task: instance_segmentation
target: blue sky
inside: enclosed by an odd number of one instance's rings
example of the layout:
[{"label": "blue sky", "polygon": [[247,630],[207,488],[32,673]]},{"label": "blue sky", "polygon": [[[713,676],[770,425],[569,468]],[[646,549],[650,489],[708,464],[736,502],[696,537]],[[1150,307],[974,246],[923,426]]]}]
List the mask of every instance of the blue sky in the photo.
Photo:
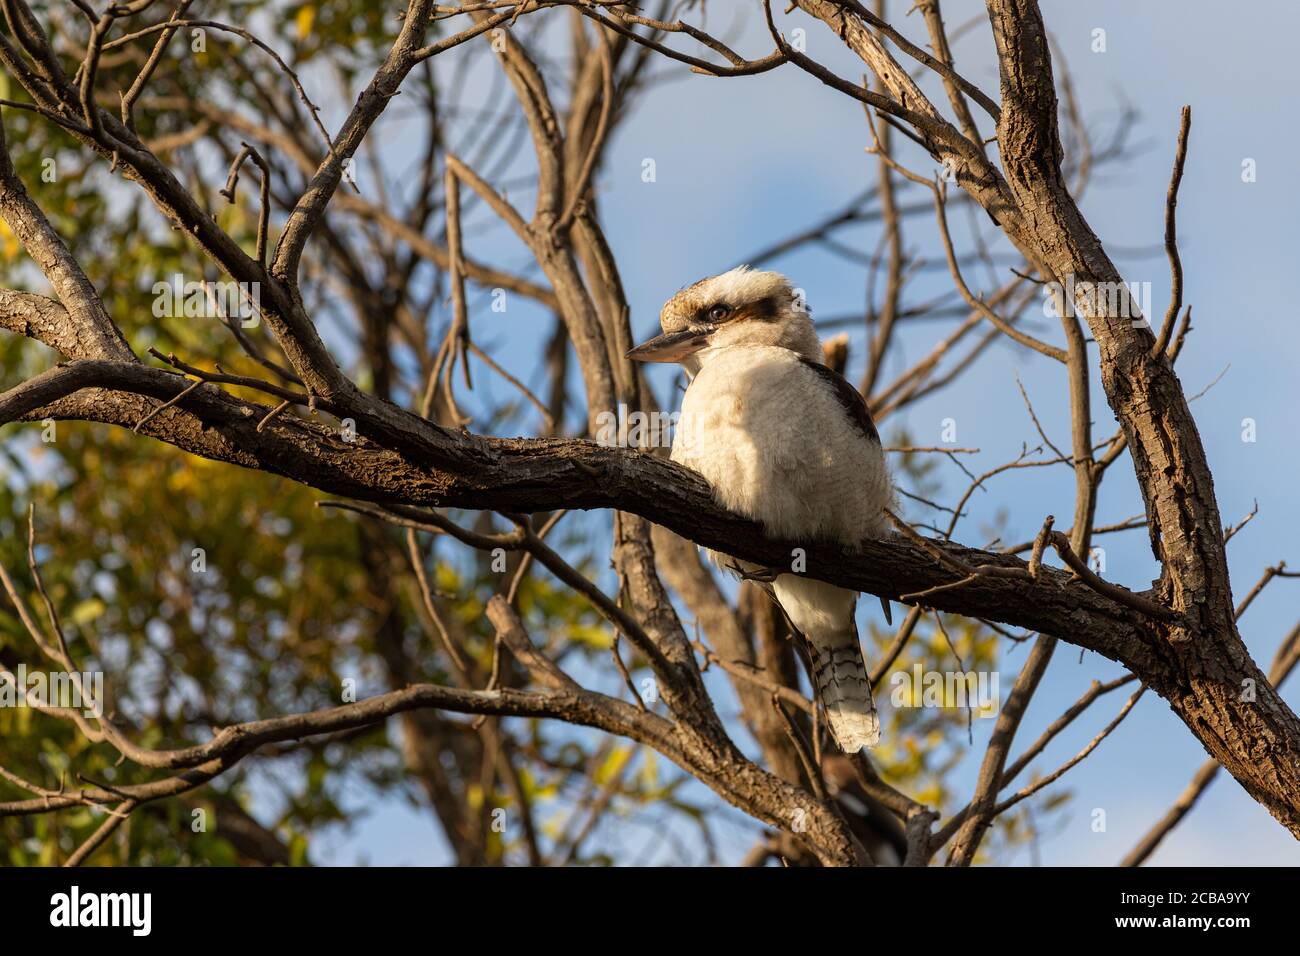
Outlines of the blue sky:
[{"label": "blue sky", "polygon": [[[1138,110],[1126,156],[1099,170],[1081,205],[1128,280],[1150,283],[1157,318],[1170,292],[1168,267],[1161,251],[1165,197],[1181,105],[1193,106],[1191,142],[1178,210],[1186,301],[1194,306],[1194,327],[1177,368],[1189,396],[1222,376],[1193,406],[1214,472],[1223,520],[1235,523],[1258,501],[1260,514],[1229,546],[1234,587],[1242,595],[1268,565],[1295,554],[1297,452],[1291,426],[1300,398],[1293,362],[1299,333],[1289,283],[1296,272],[1297,156],[1293,78],[1284,75],[1300,13],[1293,5],[1270,4],[1229,13],[1208,3],[1047,1],[1042,10],[1071,72],[1088,127],[1103,141],[1126,104]],[[640,339],[655,329],[659,307],[679,286],[724,269],[832,211],[876,179],[860,106],[789,66],[758,77],[716,80],[660,65],[675,78],[647,96],[619,130],[598,181],[602,217],[631,302],[634,334]],[[1149,693],[1122,726],[1064,782],[1075,795],[1061,827],[1040,844],[1044,864],[1114,865],[1181,791],[1206,753],[1158,697]],[[1000,344],[956,384],[885,423],[886,435],[905,425],[919,444],[938,443],[942,419],[956,419],[959,444],[983,450],[967,465],[975,472],[1015,457],[1024,442],[1037,443],[1016,384],[1018,374],[1053,440],[1069,442],[1065,382],[1060,370],[1016,347]],[[1154,858],[1154,864],[1300,864],[1300,846],[1224,773]],[[436,826],[427,812],[394,801],[378,806],[352,833],[327,836],[312,852],[323,862],[425,863],[443,858]],[[1028,539],[1048,512],[1069,520],[1074,482],[1068,470],[1036,469],[1002,478],[980,497],[956,537],[977,546],[1002,509],[1011,535]],[[864,272],[820,251],[774,261],[805,291],[815,316],[861,310]],[[1118,676],[1118,666],[1063,644],[1028,714],[1019,742],[1024,745],[1096,679]],[[514,306],[503,316],[484,310],[472,318],[477,337],[527,380],[537,382],[536,355],[549,325],[537,311]],[[1294,583],[1277,580],[1242,620],[1244,637],[1263,667],[1296,618]],[[1143,531],[1104,537],[1108,579],[1144,589],[1157,572]],[[1116,693],[1095,706],[1034,765],[1045,773],[1078,751],[1113,715],[1124,699]],[[959,69],[996,98],[997,78],[986,20],[954,43]],[[1126,459],[1112,469],[1101,494],[1098,523],[1118,521],[1142,510]],[[827,30],[805,20],[809,52],[852,79],[862,69]],[[518,266],[527,256],[508,238],[467,228],[470,254],[498,265]],[[937,325],[908,328],[892,368],[900,371],[934,341]],[[733,46],[757,57],[771,48],[760,21],[738,31]],[[928,215],[909,228],[907,244],[932,258],[940,256]],[[946,0],[944,10],[950,29],[983,12],[982,2]],[[1094,385],[1095,434],[1105,438],[1115,427],[1099,385]],[[899,2],[891,21],[919,41],[924,25]],[[377,132],[380,144],[401,150],[402,123],[385,121]],[[879,234],[868,226],[841,236],[870,253]],[[1002,693],[1009,687],[1024,650],[1005,651]],[[727,853],[741,853],[749,842],[741,826],[728,826]],[[967,760],[956,779],[957,792],[969,792],[978,760]],[[942,470],[949,496],[965,486],[959,471]],[[711,29],[725,34],[724,5],[712,4]],[[1091,809],[1106,809],[1107,832],[1092,832]],[[861,334],[854,335],[851,379],[861,368]],[[982,269],[967,274],[976,293],[990,286]],[[1242,421],[1257,422],[1257,441],[1242,442]],[[1257,181],[1241,181],[1245,159],[1255,160]],[[641,181],[646,158],[655,160],[656,182]],[[1096,29],[1105,30],[1106,52],[1092,51]],[[953,213],[953,233],[965,236],[966,216]],[[1299,680],[1285,694],[1293,707],[1300,706]],[[991,729],[976,722],[977,754]],[[938,272],[916,287],[945,287]],[[654,378],[660,397],[668,398],[667,378]]]}]

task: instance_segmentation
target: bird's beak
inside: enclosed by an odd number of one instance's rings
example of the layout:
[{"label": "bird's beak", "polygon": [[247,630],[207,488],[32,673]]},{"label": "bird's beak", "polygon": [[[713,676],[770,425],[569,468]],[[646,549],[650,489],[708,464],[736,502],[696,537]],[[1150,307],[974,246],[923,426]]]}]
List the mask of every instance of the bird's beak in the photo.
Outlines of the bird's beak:
[{"label": "bird's beak", "polygon": [[661,334],[632,349],[625,356],[635,361],[648,362],[680,362],[706,346],[709,338],[708,333],[688,329],[679,331]]}]

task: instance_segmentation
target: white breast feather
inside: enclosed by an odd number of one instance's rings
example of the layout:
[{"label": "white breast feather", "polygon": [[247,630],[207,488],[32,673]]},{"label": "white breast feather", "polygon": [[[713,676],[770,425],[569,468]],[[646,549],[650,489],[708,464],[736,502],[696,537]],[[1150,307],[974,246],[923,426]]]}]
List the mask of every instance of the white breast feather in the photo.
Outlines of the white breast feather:
[{"label": "white breast feather", "polygon": [[699,472],[709,481],[721,506],[762,522],[772,535],[789,538],[827,538],[851,544],[884,534],[887,524],[882,509],[890,504],[891,486],[880,446],[862,434],[829,385],[789,350],[773,347],[719,349],[704,366],[685,393],[671,459]]}]

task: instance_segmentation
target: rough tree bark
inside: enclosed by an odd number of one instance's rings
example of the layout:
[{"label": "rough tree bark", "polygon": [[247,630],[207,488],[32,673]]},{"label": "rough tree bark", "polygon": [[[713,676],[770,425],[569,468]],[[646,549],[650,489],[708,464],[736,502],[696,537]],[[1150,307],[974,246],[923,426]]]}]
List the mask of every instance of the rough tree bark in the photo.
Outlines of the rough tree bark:
[{"label": "rough tree bark", "polygon": [[[358,704],[227,728],[207,744],[173,751],[145,751],[108,725],[104,737],[139,764],[184,773],[113,794],[91,788],[53,804],[150,800],[190,792],[267,743],[361,726],[422,708],[489,715],[550,717],[623,735],[657,749],[737,808],[791,835],[825,865],[871,862],[836,803],[821,796],[822,782],[760,685],[737,678],[734,684],[764,752],[766,768],[746,758],[727,732],[704,685],[697,653],[659,577],[663,573],[728,661],[754,662],[754,646],[685,541],[770,567],[786,567],[793,547],[805,549],[809,576],[920,607],[1013,625],[1041,635],[1000,718],[974,800],[939,833],[954,840],[951,861],[970,863],[997,808],[1011,740],[1058,640],[1117,661],[1163,699],[1216,760],[1294,835],[1300,838],[1300,722],[1248,654],[1237,628],[1222,525],[1206,455],[1170,355],[1145,322],[1111,315],[1090,292],[1123,280],[1078,208],[1064,172],[1056,87],[1046,29],[1035,0],[987,0],[1002,82],[997,104],[955,72],[935,0],[925,10],[938,61],[854,0],[796,0],[796,8],[827,25],[877,77],[874,88],[846,82],[786,44],[764,2],[777,51],[748,61],[696,28],[644,18],[616,4],[566,2],[475,5],[470,29],[424,46],[434,3],[412,0],[391,49],[322,156],[286,148],[310,178],[291,202],[271,260],[247,255],[132,129],[71,84],[24,3],[13,0],[19,14],[0,44],[0,61],[41,112],[135,180],[162,213],[231,278],[264,288],[263,315],[292,372],[284,385],[196,369],[171,359],[172,370],[149,366],[136,356],[71,253],[19,181],[0,138],[0,213],[48,279],[56,297],[0,289],[0,326],[53,347],[67,360],[0,395],[0,421],[77,420],[126,427],[200,457],[264,471],[350,500],[356,510],[410,527],[453,534],[469,545],[524,551],[590,600],[648,663],[660,687],[666,715],[582,688],[537,650],[506,599],[493,597],[487,612],[498,638],[537,689],[416,684]],[[1088,550],[1100,477],[1111,461],[1094,458],[1083,330],[1072,312],[1062,316],[1066,347],[1049,346],[1006,324],[960,282],[937,186],[936,203],[954,274],[975,318],[1068,366],[1076,495],[1071,535],[1043,530],[1028,562],[1011,553],[975,549],[910,531],[848,551],[824,542],[772,540],[759,525],[719,509],[703,479],[655,454],[570,438],[488,438],[390,402],[382,355],[383,387],[367,393],[338,368],[303,301],[300,272],[310,238],[327,230],[333,206],[394,230],[415,252],[448,269],[459,329],[447,340],[445,370],[464,357],[464,278],[506,283],[555,308],[574,349],[585,390],[587,428],[620,404],[650,411],[654,402],[623,355],[632,338],[617,266],[600,227],[590,180],[616,106],[613,69],[636,46],[718,75],[744,76],[792,64],[907,128],[934,159],[953,165],[959,186],[992,217],[1034,272],[1077,291],[1074,306],[1098,344],[1102,386],[1132,456],[1161,578],[1150,591],[1131,592],[1091,574],[1078,557]],[[443,248],[364,199],[336,195],[345,168],[408,75],[423,61],[498,28],[504,42],[493,47],[526,117],[538,166],[538,201],[527,220],[462,158],[445,155],[449,216],[462,189],[480,198],[527,245],[551,288],[515,279],[464,258],[457,219]],[[625,602],[605,597],[545,545],[521,515],[565,509],[615,510],[612,556]],[[509,29],[517,18],[568,7],[589,58],[578,72],[567,124],[553,104],[543,70]],[[907,825],[908,862],[924,864],[939,847],[933,812],[887,786],[861,761],[857,781]],[[945,120],[890,50],[890,43],[941,76],[959,122]],[[517,531],[495,536],[448,526],[448,507],[500,512]],[[731,65],[715,66],[660,44],[669,33],[696,39]],[[998,160],[990,159],[966,100],[996,120]],[[0,805],[7,814],[47,812],[51,797]],[[264,406],[225,391],[229,385],[258,389],[278,403]],[[1061,554],[1068,571],[1042,564],[1047,546]],[[890,332],[884,329],[871,358],[874,377]],[[355,421],[356,441],[340,439],[337,421]],[[595,22],[599,46],[586,46],[586,21]],[[93,84],[95,59],[89,54],[81,76]],[[277,414],[285,405],[310,409],[307,416]]]}]

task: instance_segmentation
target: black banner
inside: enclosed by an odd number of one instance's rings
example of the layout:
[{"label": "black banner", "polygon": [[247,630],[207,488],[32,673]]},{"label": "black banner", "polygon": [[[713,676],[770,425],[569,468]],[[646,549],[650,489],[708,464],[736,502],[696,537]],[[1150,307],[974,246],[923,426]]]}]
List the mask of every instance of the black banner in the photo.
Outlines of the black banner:
[{"label": "black banner", "polygon": [[681,932],[681,945],[689,945],[695,925],[703,938],[764,938],[776,917],[797,933],[802,924],[824,945],[827,933],[848,942],[885,939],[930,948],[948,936],[963,948],[987,932],[1003,938],[1008,929],[1044,928],[1069,940],[1130,937],[1150,946],[1196,934],[1227,946],[1253,932],[1289,932],[1294,920],[1295,874],[1293,870],[943,869],[794,870],[648,869],[459,870],[449,869],[176,869],[0,870],[6,944],[38,936],[78,943],[93,940],[128,946],[151,942],[319,942],[332,945],[435,934],[449,941],[478,928],[494,940],[511,939],[542,945],[557,930],[566,941]]}]

